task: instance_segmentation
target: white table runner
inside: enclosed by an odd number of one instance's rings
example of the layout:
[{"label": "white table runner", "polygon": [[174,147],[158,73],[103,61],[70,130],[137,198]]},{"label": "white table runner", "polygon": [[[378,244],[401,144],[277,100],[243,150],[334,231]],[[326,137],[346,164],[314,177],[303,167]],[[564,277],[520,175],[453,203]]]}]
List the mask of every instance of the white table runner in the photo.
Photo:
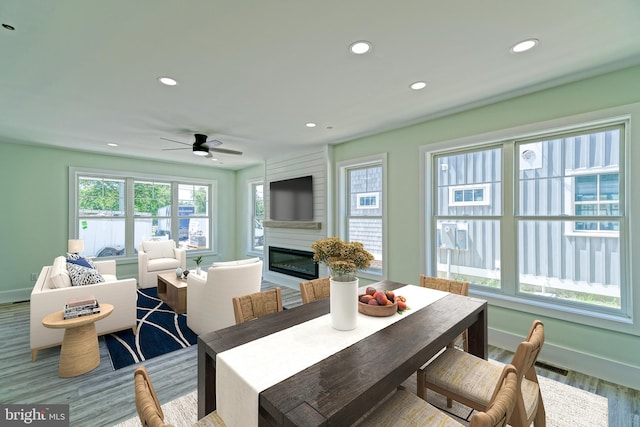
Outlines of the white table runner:
[{"label": "white table runner", "polygon": [[393,291],[398,295],[406,296],[409,309],[401,315],[394,314],[388,317],[372,317],[358,313],[357,328],[351,331],[339,331],[332,328],[329,314],[316,318],[223,352],[216,356],[216,381],[217,411],[228,427],[245,427],[258,425],[258,396],[260,392],[367,337],[393,323],[397,322],[443,297],[449,293],[412,285],[408,285]]}]

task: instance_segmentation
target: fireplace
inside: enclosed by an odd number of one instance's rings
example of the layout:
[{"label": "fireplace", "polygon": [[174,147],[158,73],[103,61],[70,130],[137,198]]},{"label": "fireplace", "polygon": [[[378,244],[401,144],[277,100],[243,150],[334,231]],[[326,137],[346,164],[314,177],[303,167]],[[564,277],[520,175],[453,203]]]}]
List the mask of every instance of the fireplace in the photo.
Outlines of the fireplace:
[{"label": "fireplace", "polygon": [[319,276],[318,264],[313,261],[313,252],[269,246],[269,270],[296,277],[307,280],[317,279]]}]

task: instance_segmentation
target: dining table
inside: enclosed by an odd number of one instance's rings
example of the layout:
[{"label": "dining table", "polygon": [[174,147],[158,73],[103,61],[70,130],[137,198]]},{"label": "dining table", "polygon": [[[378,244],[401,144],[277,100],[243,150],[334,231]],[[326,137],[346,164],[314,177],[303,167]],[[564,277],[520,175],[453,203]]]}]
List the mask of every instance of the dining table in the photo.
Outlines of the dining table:
[{"label": "dining table", "polygon": [[[359,319],[358,334],[347,331],[332,331],[336,339],[328,342],[320,330],[327,332],[323,323],[329,312],[329,297],[237,325],[198,336],[198,419],[217,409],[227,425],[246,425],[246,415],[259,426],[324,426],[353,424],[464,331],[468,329],[468,352],[487,360],[488,350],[487,321],[487,302],[481,299],[453,294],[386,280],[368,285],[380,290],[389,290],[412,295],[407,301],[409,309],[376,325],[377,320]],[[234,374],[244,382],[243,375],[256,377],[257,384],[255,405],[224,382],[220,383],[222,374],[227,381],[235,381]],[[309,365],[298,362],[300,351],[312,354]],[[236,354],[238,360],[247,359],[249,367],[235,369]],[[417,295],[428,294],[426,305],[417,304]],[[227,406],[237,404],[225,414],[221,413],[223,400]],[[261,365],[261,358],[267,359],[272,351],[277,357]],[[297,331],[292,338],[280,338],[290,331]],[[314,341],[314,327],[318,330],[318,342]],[[272,383],[261,381],[272,376]],[[295,350],[298,341],[302,349]]]}]

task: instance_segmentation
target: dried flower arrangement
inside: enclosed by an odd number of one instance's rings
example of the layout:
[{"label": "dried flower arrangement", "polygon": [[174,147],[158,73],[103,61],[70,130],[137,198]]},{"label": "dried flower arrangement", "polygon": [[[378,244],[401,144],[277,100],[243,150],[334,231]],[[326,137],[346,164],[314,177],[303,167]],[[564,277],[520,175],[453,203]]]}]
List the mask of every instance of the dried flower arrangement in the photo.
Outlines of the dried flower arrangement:
[{"label": "dried flower arrangement", "polygon": [[334,281],[346,282],[356,280],[356,271],[365,269],[369,267],[371,262],[375,258],[369,252],[365,250],[363,244],[359,242],[343,242],[336,236],[316,241],[311,246],[314,253],[314,261],[320,263],[326,264]]}]

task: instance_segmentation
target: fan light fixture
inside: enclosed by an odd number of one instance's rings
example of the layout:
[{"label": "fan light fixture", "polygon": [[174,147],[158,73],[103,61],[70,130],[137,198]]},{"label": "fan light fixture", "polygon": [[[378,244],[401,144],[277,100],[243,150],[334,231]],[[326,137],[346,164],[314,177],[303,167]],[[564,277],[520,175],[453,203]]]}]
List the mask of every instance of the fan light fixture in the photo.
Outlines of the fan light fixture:
[{"label": "fan light fixture", "polygon": [[532,39],[525,40],[523,41],[518,43],[512,47],[510,51],[513,53],[519,53],[527,51],[531,49],[536,46],[539,42],[539,40],[534,38]]},{"label": "fan light fixture", "polygon": [[173,86],[177,85],[177,81],[175,79],[168,77],[159,77],[158,80],[163,84],[169,86]]},{"label": "fan light fixture", "polygon": [[371,43],[367,41],[356,41],[350,45],[350,51],[355,54],[359,55],[364,54],[370,51],[372,47]]},{"label": "fan light fixture", "polygon": [[193,154],[197,155],[198,156],[207,156],[209,153],[208,147],[200,145],[194,145],[193,148]]}]

